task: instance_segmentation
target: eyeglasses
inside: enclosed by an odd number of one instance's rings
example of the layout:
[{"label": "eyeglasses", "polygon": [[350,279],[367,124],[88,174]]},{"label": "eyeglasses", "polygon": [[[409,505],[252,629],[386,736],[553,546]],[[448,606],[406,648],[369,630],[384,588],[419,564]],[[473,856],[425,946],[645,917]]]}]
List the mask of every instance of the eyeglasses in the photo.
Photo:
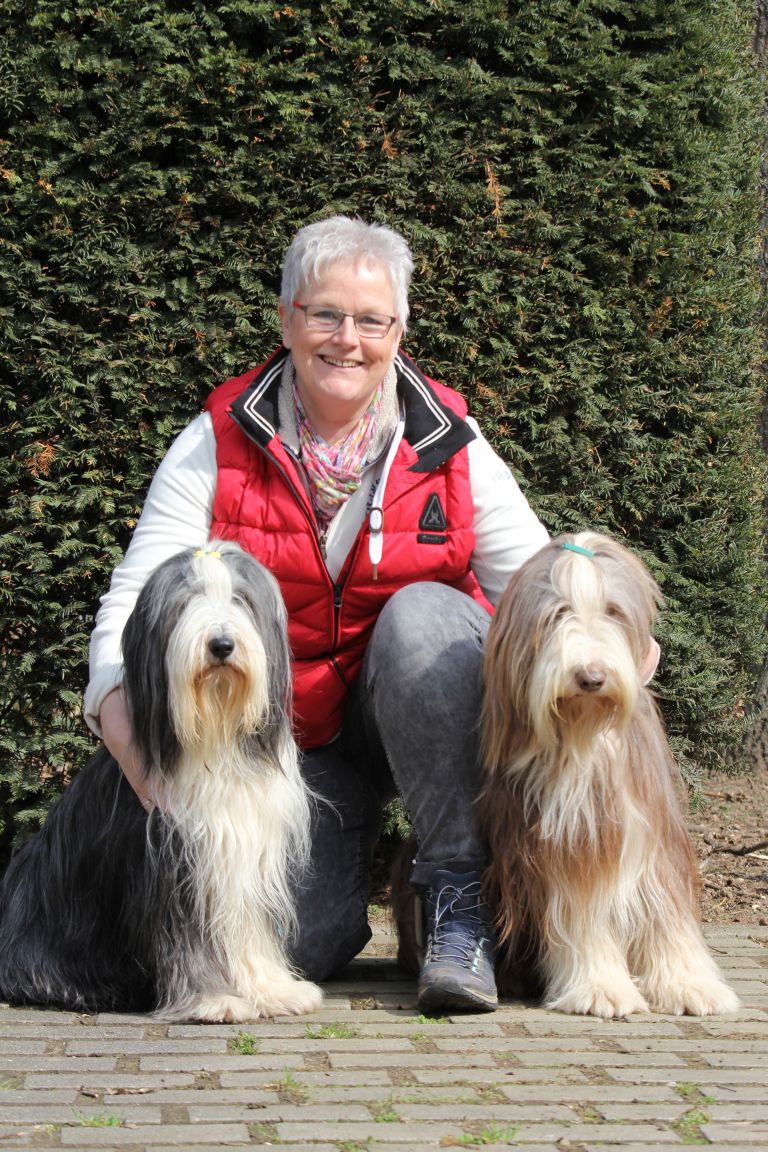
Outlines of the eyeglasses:
[{"label": "eyeglasses", "polygon": [[351,317],[357,332],[360,336],[371,339],[381,339],[387,335],[397,318],[384,314],[364,312],[356,314],[346,313],[341,310],[321,305],[306,305],[293,300],[293,306],[302,311],[308,328],[329,332],[333,332],[340,328],[347,316]]}]

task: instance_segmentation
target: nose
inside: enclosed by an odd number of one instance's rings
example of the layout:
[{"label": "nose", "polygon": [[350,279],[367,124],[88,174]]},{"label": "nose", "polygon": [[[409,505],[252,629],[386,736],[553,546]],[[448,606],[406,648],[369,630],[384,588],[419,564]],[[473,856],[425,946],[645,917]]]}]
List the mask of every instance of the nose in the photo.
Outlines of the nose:
[{"label": "nose", "polygon": [[235,647],[234,639],[226,634],[222,634],[212,638],[208,643],[208,649],[214,659],[223,662],[231,655]]},{"label": "nose", "polygon": [[602,688],[606,681],[606,674],[603,668],[597,664],[591,663],[576,670],[575,676],[576,684],[581,691],[589,693],[597,692]]},{"label": "nose", "polygon": [[343,318],[341,323],[337,329],[332,333],[333,338],[338,341],[347,344],[358,343],[358,335],[352,315],[347,314]]}]

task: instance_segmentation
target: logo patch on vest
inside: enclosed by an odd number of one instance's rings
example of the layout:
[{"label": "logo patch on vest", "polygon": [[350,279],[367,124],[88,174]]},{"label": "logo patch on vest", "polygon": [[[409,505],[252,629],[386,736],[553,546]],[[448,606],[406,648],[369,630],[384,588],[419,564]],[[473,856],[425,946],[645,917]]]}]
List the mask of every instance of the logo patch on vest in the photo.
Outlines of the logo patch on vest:
[{"label": "logo patch on vest", "polygon": [[437,493],[432,493],[428,498],[419,521],[419,528],[425,531],[439,532],[443,532],[447,529],[447,524],[443,508]]},{"label": "logo patch on vest", "polygon": [[444,533],[447,527],[445,513],[437,493],[431,493],[426,502],[419,523],[419,528],[423,530],[418,533],[416,538],[418,543],[429,544],[443,544],[447,543],[447,537]]}]

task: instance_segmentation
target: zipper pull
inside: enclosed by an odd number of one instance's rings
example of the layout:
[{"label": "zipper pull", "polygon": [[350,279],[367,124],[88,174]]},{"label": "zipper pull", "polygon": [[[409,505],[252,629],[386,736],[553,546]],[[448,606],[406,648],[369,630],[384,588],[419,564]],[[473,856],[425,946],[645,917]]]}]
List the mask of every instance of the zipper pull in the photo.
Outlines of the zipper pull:
[{"label": "zipper pull", "polygon": [[375,582],[378,578],[378,565],[381,560],[383,551],[383,510],[379,507],[373,507],[369,514],[369,555],[372,566],[372,578]]}]

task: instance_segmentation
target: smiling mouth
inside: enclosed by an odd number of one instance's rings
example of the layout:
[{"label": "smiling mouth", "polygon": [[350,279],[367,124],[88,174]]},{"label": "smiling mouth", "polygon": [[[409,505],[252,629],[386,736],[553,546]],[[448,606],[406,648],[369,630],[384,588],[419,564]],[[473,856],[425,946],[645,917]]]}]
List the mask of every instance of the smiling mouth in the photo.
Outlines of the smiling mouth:
[{"label": "smiling mouth", "polygon": [[360,362],[353,360],[342,360],[336,359],[326,356],[321,356],[321,359],[327,364],[334,367],[343,368],[355,368],[360,366]]}]

